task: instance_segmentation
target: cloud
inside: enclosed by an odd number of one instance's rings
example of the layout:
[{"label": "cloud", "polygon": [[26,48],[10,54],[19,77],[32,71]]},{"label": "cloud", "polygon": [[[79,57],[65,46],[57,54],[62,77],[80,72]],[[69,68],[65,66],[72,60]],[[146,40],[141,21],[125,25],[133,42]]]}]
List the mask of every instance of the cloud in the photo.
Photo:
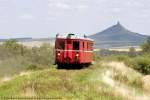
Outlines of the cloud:
[{"label": "cloud", "polygon": [[18,17],[21,19],[26,20],[30,20],[35,19],[35,16],[34,16],[30,14],[23,14]]},{"label": "cloud", "polygon": [[48,6],[51,7],[55,7],[53,8],[57,7],[55,8],[68,9],[72,9],[81,8],[82,9],[87,8],[90,3],[88,2],[91,0],[47,0],[49,1]]},{"label": "cloud", "polygon": [[80,9],[86,9],[90,6],[86,5],[78,5],[77,8]]},{"label": "cloud", "polygon": [[80,12],[84,13],[82,12],[87,12],[87,10],[89,7],[89,0],[47,0],[49,1],[48,4],[48,8],[49,6],[48,11],[49,16],[53,17],[66,16],[71,16],[73,14],[82,13]]},{"label": "cloud", "polygon": [[54,2],[56,3],[49,3],[48,6],[50,7],[54,7],[62,9],[70,9],[70,6],[68,4],[59,2]]},{"label": "cloud", "polygon": [[136,7],[144,7],[146,5],[140,1],[136,1],[131,0],[127,1],[125,4],[124,2],[124,6],[129,7],[133,7],[131,8]]}]

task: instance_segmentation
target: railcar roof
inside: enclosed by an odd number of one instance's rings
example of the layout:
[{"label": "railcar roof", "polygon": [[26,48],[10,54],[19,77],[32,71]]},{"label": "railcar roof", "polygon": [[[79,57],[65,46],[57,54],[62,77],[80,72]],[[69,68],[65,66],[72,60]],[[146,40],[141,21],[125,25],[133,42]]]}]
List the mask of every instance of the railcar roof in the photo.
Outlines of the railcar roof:
[{"label": "railcar roof", "polygon": [[83,40],[94,41],[94,40],[89,38],[83,37],[73,37],[69,38],[62,36],[58,36],[57,39],[70,39],[79,40]]}]

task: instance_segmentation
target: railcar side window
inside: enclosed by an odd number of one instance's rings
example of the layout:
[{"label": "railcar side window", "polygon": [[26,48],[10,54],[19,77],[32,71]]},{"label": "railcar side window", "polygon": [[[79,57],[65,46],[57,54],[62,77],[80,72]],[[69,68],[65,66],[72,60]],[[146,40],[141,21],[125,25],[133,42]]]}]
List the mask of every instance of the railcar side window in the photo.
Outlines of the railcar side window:
[{"label": "railcar side window", "polygon": [[73,44],[73,50],[79,50],[79,42],[78,41],[74,41]]},{"label": "railcar side window", "polygon": [[60,49],[64,50],[65,48],[65,41],[58,41],[57,43],[57,47],[55,48]]},{"label": "railcar side window", "polygon": [[69,40],[68,42],[67,40],[67,44],[72,44],[72,41]]},{"label": "railcar side window", "polygon": [[83,43],[83,49],[84,47],[84,41]]}]

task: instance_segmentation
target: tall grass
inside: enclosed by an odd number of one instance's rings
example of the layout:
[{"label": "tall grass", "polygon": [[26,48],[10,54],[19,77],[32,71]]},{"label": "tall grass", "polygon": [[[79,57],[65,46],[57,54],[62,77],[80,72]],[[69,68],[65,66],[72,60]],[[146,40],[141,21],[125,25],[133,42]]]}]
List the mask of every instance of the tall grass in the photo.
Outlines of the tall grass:
[{"label": "tall grass", "polygon": [[[112,60],[121,61],[125,62],[125,63],[133,68],[137,68],[134,66],[139,66],[139,63],[135,60],[132,59],[140,59],[136,57],[132,58],[128,56],[121,55],[117,56],[104,57],[100,57],[98,53],[95,53],[94,60],[95,60],[95,64],[89,68],[85,69],[77,70],[58,70],[54,68],[43,70],[37,70],[40,69],[44,69],[52,66],[52,65],[54,61],[53,47],[49,45],[45,44],[44,43],[41,47],[37,47],[29,48],[22,45],[17,44],[16,41],[12,40],[1,45],[0,52],[1,56],[0,57],[0,71],[1,75],[8,74],[13,74],[26,70],[31,70],[25,74],[27,75],[13,77],[13,79],[7,82],[4,82],[0,84],[0,96],[16,96],[25,97],[38,96],[42,97],[46,96],[54,98],[60,97],[66,100],[76,99],[77,100],[120,100],[124,99],[119,94],[115,93],[111,87],[103,82],[102,81],[102,76],[107,69],[108,71],[108,66],[101,66],[101,60],[112,61]],[[135,74],[131,72],[131,75],[123,75],[120,71],[118,72],[116,71],[117,73],[113,78],[117,80],[118,81],[123,82],[136,88],[141,86],[140,76],[133,76],[137,74]]]},{"label": "tall grass", "polygon": [[9,40],[0,45],[0,77],[3,76],[8,75],[8,76],[13,74],[18,73],[21,71],[33,69],[33,65],[34,67],[34,69],[42,69],[50,67],[54,62],[54,53],[52,45],[44,44],[40,47],[35,47],[29,48],[17,43],[17,41],[13,40]]},{"label": "tall grass", "polygon": [[124,62],[127,66],[132,68],[136,70],[145,75],[149,75],[150,73],[150,54],[148,53],[143,53],[145,54],[141,54],[135,57],[131,57],[127,55],[118,55],[112,56],[102,57],[102,60],[107,61],[115,61]]},{"label": "tall grass", "polygon": [[[13,79],[0,85],[0,96],[9,96],[28,97],[36,97],[34,96],[40,97],[44,97],[61,98],[67,100],[122,100],[122,97],[113,93],[113,91],[109,87],[105,85],[99,80],[97,80],[93,74],[95,74],[99,75],[101,73],[97,73],[97,71],[98,67],[95,69],[84,69],[76,71],[77,70],[58,70],[56,69],[40,70],[32,72],[27,75],[21,76],[17,76]],[[99,65],[94,65],[97,66]]]}]

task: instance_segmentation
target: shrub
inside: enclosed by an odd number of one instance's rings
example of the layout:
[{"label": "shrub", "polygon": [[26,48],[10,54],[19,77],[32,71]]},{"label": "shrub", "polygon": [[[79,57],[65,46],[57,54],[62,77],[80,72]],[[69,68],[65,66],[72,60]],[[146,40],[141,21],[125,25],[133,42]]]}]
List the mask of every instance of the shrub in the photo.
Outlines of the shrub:
[{"label": "shrub", "polygon": [[129,50],[128,56],[129,55],[131,57],[135,57],[137,55],[136,51],[134,47],[130,47]]},{"label": "shrub", "polygon": [[44,44],[40,47],[37,47],[29,48],[17,43],[17,41],[15,40],[9,40],[0,45],[0,69],[1,67],[0,73],[0,77],[6,74],[17,73],[19,73],[21,71],[26,70],[42,69],[50,67],[54,62],[54,53],[53,48],[52,46],[48,44]]},{"label": "shrub", "polygon": [[100,52],[94,51],[94,55],[93,60],[96,61],[101,60],[101,57],[99,53]]},{"label": "shrub", "polygon": [[141,57],[136,57],[138,58],[134,59],[137,64],[137,66],[134,66],[134,68],[144,74],[150,74],[150,59],[146,57],[142,56],[139,56]]},{"label": "shrub", "polygon": [[5,41],[0,47],[1,47],[0,50],[1,57],[0,58],[2,59],[9,58],[14,56],[23,55],[21,56],[26,55],[24,54],[28,51],[26,47],[22,45],[17,43],[17,41],[13,39],[12,39]]},{"label": "shrub", "polygon": [[141,46],[143,51],[143,53],[148,52],[150,52],[150,36],[145,43]]},{"label": "shrub", "polygon": [[116,60],[115,59],[118,61],[122,61],[128,66],[133,68],[143,74],[150,74],[150,58],[149,60],[150,56],[150,55],[146,54],[148,55],[141,55],[134,58],[131,58],[127,56],[121,55],[123,56],[116,56],[112,59]]},{"label": "shrub", "polygon": [[119,61],[128,61],[130,58],[128,56],[124,55],[120,55],[116,56],[116,59]]},{"label": "shrub", "polygon": [[28,55],[30,57],[28,57],[31,62],[34,63],[39,64],[37,65],[49,66],[53,64],[54,62],[54,52],[52,47],[47,44],[43,44],[42,46],[38,48],[39,47],[33,47],[30,52],[32,54]]},{"label": "shrub", "polygon": [[32,64],[28,66],[27,69],[28,70],[35,70],[39,69],[36,65]]}]

